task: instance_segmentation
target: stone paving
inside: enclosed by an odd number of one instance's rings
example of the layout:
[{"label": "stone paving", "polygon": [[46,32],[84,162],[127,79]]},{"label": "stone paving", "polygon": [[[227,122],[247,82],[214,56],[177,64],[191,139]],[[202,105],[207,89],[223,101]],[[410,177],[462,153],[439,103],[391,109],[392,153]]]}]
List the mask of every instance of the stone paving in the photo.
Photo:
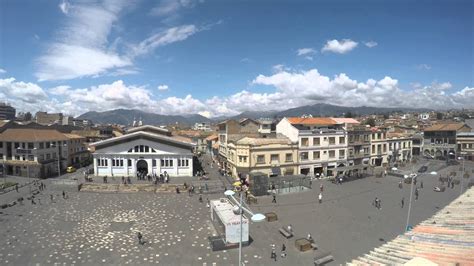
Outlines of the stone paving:
[{"label": "stone paving", "polygon": [[[62,186],[48,185],[47,190],[36,197],[36,206],[28,202],[0,211],[0,265],[149,265],[153,264],[172,265],[236,265],[238,261],[238,250],[211,252],[207,237],[216,234],[210,222],[210,215],[205,203],[199,203],[197,195],[146,192],[126,193],[96,193],[68,191],[69,199],[62,199]],[[403,232],[407,208],[400,208],[399,201],[403,196],[407,206],[409,197],[409,186],[405,185],[401,190],[397,187],[398,179],[394,177],[378,178],[369,177],[338,186],[327,181],[314,181],[312,191],[277,196],[277,204],[271,203],[271,197],[259,197],[258,204],[249,206],[256,212],[276,212],[279,218],[277,222],[250,223],[250,233],[255,242],[243,249],[243,260],[248,265],[310,265],[318,251],[298,252],[293,241],[311,233],[322,251],[331,251],[336,260],[329,265],[338,265],[369,251]],[[432,192],[432,186],[438,183],[436,177],[425,174],[420,176],[425,186],[420,192],[420,199],[413,204],[411,224],[415,224],[429,217],[459,195],[459,186],[442,193]],[[284,242],[287,247],[288,256],[275,262],[270,261],[271,244],[276,244],[278,254]],[[292,223],[296,236],[288,240],[278,234],[278,228]],[[375,196],[382,198],[382,210],[376,210],[370,203]],[[317,204],[320,182],[324,185],[323,203]],[[143,246],[138,244],[136,235],[138,231],[142,233],[146,242]],[[221,193],[204,195],[204,200],[222,197]],[[457,166],[441,170],[441,174],[456,170]],[[54,203],[50,199],[50,194],[54,194]]]}]

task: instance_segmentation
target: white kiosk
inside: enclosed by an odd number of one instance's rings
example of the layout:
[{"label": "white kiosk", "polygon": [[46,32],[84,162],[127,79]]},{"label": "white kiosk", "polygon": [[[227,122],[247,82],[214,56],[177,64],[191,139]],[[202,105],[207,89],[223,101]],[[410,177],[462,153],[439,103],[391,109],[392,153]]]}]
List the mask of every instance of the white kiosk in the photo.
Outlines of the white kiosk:
[{"label": "white kiosk", "polygon": [[[236,206],[231,204],[229,200],[225,198],[222,198],[218,200],[210,200],[211,214],[211,219],[215,227],[219,234],[225,236],[225,244],[238,244],[240,241],[240,215],[234,213],[234,208],[238,206]],[[242,221],[242,242],[246,244],[249,240],[249,221],[244,214]]]}]

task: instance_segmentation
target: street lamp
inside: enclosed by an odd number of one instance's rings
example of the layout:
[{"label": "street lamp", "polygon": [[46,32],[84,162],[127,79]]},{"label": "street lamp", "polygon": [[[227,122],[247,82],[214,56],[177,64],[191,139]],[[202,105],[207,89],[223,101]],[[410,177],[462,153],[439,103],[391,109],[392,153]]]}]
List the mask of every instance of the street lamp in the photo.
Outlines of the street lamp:
[{"label": "street lamp", "polygon": [[462,157],[458,157],[458,160],[462,160],[463,161],[462,168],[461,182],[460,195],[463,193],[463,182],[465,171],[465,163],[464,163],[465,161],[464,154],[461,153]]},{"label": "street lamp", "polygon": [[242,262],[242,242],[243,232],[242,234],[243,228],[242,224],[243,220],[243,213],[244,211],[250,215],[251,215],[251,221],[256,222],[260,222],[266,219],[265,215],[258,213],[254,213],[249,210],[249,209],[244,207],[243,204],[243,192],[245,192],[241,189],[245,186],[241,186],[240,195],[240,201],[239,203],[235,197],[234,198],[235,192],[231,190],[226,190],[224,193],[225,197],[226,196],[233,201],[234,201],[234,203],[238,205],[236,209],[235,207],[234,213],[240,215],[240,231],[239,252],[239,266],[243,265]]}]

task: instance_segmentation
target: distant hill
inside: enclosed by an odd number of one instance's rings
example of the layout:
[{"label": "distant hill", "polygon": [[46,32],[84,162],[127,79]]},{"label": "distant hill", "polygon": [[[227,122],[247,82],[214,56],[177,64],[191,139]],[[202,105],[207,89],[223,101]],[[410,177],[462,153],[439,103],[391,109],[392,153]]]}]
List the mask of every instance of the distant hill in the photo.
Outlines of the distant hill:
[{"label": "distant hill", "polygon": [[143,124],[156,125],[165,125],[178,123],[188,125],[192,125],[197,122],[207,122],[211,121],[207,118],[198,114],[194,114],[185,116],[175,115],[163,115],[152,113],[144,112],[139,110],[131,109],[118,109],[102,112],[97,112],[93,111],[87,112],[76,118],[81,119],[90,119],[93,123],[108,124],[113,124],[132,125],[134,118],[138,121],[141,117]]},{"label": "distant hill", "polygon": [[347,113],[351,113],[356,116],[366,115],[373,114],[386,114],[399,111],[402,112],[423,112],[432,111],[429,109],[405,108],[366,107],[368,106],[354,107],[347,107],[328,104],[318,103],[318,104],[303,106],[289,109],[281,111],[273,111],[259,112],[255,111],[251,112],[244,112],[231,118],[238,119],[244,117],[255,119],[263,117],[270,118],[280,118],[284,117],[308,115],[319,116],[342,116]]}]

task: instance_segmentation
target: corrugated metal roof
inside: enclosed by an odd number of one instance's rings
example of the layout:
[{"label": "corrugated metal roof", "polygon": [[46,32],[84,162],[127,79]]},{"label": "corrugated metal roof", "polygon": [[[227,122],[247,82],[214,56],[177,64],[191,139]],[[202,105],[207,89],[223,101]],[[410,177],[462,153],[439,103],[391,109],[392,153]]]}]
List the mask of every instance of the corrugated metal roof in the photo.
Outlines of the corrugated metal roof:
[{"label": "corrugated metal roof", "polygon": [[442,123],[433,125],[432,126],[425,129],[423,130],[426,131],[456,131],[462,128],[466,124],[458,123]]},{"label": "corrugated metal roof", "polygon": [[0,134],[0,141],[17,141],[28,142],[47,141],[68,140],[68,138],[62,133],[56,130],[46,129],[41,129],[19,128],[7,128],[4,132]]}]

